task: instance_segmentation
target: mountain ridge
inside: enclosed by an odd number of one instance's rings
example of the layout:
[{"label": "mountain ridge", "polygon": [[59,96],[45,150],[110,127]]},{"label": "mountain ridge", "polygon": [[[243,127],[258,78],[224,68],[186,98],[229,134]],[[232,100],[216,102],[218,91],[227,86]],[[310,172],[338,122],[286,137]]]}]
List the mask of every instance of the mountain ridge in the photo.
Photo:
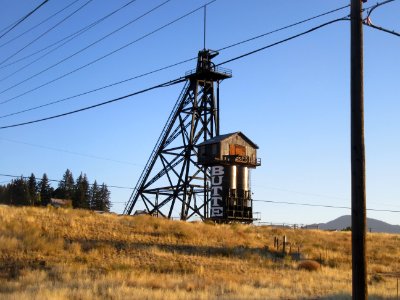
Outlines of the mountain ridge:
[{"label": "mountain ridge", "polygon": [[[351,215],[344,215],[332,220],[325,223],[321,223],[309,225],[311,227],[317,227],[322,230],[342,230],[351,227]],[[393,225],[380,220],[371,218],[367,218],[367,227],[368,231],[372,232],[391,233],[395,233],[400,234],[400,225]]]}]

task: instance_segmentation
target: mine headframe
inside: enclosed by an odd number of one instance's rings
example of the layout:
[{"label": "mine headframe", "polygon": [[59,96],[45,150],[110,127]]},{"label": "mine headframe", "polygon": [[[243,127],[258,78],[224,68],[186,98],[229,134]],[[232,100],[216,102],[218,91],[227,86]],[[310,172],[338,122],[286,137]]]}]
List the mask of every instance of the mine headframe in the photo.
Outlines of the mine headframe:
[{"label": "mine headframe", "polygon": [[198,52],[197,68],[185,74],[186,83],[180,95],[144,168],[133,192],[124,210],[124,214],[131,214],[139,209],[143,209],[150,214],[170,218],[174,215],[179,215],[181,220],[187,220],[193,217],[198,217],[203,220],[208,218],[209,184],[211,178],[210,169],[197,163],[197,145],[219,135],[219,85],[222,80],[232,77],[230,70],[215,66],[212,60],[219,52],[204,49]]}]

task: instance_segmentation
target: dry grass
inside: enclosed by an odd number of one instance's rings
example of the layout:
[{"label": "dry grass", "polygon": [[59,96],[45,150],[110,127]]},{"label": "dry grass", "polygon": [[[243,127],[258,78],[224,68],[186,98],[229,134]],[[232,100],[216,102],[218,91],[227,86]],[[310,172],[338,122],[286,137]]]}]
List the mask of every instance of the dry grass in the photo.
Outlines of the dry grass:
[{"label": "dry grass", "polygon": [[[143,216],[137,217],[122,217],[109,214],[99,215],[86,211],[45,208],[17,208],[0,206],[0,299],[11,299],[289,299],[350,299],[351,279],[350,232],[325,232],[313,230],[296,230],[240,225],[219,225],[171,221]],[[372,299],[396,298],[396,278],[381,275],[400,271],[400,235],[368,233],[369,292]],[[321,267],[312,272],[301,266],[308,263],[294,260],[289,256],[278,255],[273,249],[274,236],[287,236],[292,245],[301,245],[301,252],[307,259],[321,261]]]}]

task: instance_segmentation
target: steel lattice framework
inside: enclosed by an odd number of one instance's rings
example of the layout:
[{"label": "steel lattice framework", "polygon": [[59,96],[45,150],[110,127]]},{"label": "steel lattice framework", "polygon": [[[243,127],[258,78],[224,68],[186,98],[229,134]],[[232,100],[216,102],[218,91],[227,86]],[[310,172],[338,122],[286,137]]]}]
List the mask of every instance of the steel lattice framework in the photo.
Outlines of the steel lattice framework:
[{"label": "steel lattice framework", "polygon": [[231,71],[226,69],[218,68],[210,61],[219,53],[211,50],[201,50],[198,55],[197,69],[186,73],[186,83],[168,119],[130,198],[124,210],[124,214],[131,214],[141,201],[149,214],[171,218],[173,213],[179,214],[181,220],[187,220],[196,215],[204,220],[208,217],[208,183],[210,176],[208,168],[197,165],[197,150],[196,145],[209,139],[219,134],[219,85],[221,81],[232,76]]}]

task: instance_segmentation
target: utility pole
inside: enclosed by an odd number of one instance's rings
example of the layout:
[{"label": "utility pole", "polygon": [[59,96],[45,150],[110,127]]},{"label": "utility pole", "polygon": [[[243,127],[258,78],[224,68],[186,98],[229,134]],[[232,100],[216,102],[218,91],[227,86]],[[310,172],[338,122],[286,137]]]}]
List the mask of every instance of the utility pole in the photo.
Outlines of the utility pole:
[{"label": "utility pole", "polygon": [[352,213],[352,298],[358,300],[362,299],[366,300],[368,296],[367,283],[366,248],[366,201],[365,178],[365,156],[364,133],[364,106],[363,83],[363,40],[362,17],[362,4],[361,0],[351,0],[351,153]]}]

